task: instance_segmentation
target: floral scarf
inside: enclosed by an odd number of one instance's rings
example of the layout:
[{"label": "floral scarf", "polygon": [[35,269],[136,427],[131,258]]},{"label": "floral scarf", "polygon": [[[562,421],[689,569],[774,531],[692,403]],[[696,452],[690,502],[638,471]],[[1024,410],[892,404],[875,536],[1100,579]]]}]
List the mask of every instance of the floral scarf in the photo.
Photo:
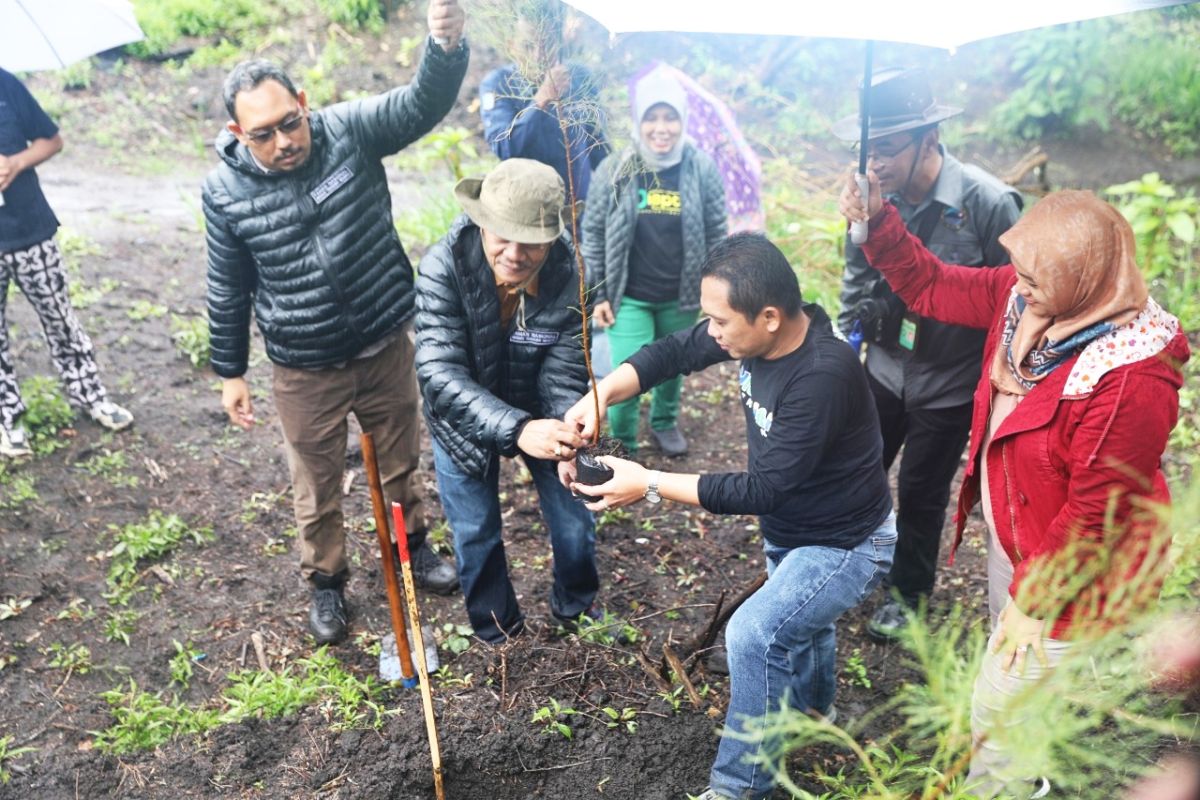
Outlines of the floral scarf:
[{"label": "floral scarf", "polygon": [[[1130,323],[1147,307],[1148,291],[1134,257],[1135,247],[1132,229],[1118,211],[1088,191],[1065,191],[1049,194],[1000,238],[1021,280],[1008,299],[1001,340],[991,367],[991,381],[999,391],[1023,396],[1045,377],[1092,342]],[[1023,285],[1033,283],[1037,288],[1025,296]]]}]

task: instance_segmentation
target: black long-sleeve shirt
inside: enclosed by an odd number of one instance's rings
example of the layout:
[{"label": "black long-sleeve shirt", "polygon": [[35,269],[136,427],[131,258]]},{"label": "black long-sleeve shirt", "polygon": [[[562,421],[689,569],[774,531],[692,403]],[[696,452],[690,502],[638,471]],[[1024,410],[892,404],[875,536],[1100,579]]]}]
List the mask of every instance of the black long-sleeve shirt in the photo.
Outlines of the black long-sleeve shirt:
[{"label": "black long-sleeve shirt", "polygon": [[[794,351],[777,359],[752,358],[743,360],[739,373],[740,396],[746,418],[749,468],[744,472],[702,474],[697,487],[701,506],[715,514],[759,514],[763,534],[772,545],[787,547],[817,545],[851,549],[859,544],[882,523],[893,507],[882,460],[882,442],[877,414],[863,369],[849,345],[835,336],[829,317],[821,307],[811,303],[803,308],[811,323],[803,344]],[[700,370],[730,358],[708,334],[706,319],[692,328],[649,344],[627,360],[636,371],[643,391],[671,377]]]}]

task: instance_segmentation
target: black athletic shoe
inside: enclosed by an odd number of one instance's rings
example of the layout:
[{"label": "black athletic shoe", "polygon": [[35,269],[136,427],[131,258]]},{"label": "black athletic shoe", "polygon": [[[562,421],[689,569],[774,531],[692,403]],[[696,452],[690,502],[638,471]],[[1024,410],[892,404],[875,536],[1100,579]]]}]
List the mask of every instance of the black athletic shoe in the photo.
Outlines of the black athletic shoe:
[{"label": "black athletic shoe", "polygon": [[458,590],[460,583],[455,567],[432,550],[427,541],[411,551],[411,564],[415,586],[437,594],[448,595]]},{"label": "black athletic shoe", "polygon": [[335,644],[343,640],[347,633],[347,616],[341,588],[317,588],[313,590],[310,611],[310,629],[318,644]]}]

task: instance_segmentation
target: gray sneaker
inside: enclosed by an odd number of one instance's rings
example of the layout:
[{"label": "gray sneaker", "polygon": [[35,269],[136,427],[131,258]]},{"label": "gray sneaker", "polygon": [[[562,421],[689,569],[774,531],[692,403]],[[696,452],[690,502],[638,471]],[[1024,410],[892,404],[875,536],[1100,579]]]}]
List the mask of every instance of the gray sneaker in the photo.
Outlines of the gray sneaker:
[{"label": "gray sneaker", "polygon": [[120,431],[129,427],[134,421],[133,415],[126,409],[110,401],[106,400],[95,404],[88,411],[89,417],[98,424],[110,431]]},{"label": "gray sneaker", "polygon": [[880,642],[889,642],[897,640],[908,623],[909,615],[913,612],[902,602],[893,598],[889,598],[877,608],[867,625],[867,632],[870,637]]},{"label": "gray sneaker", "polygon": [[669,457],[678,457],[688,454],[688,442],[676,426],[665,430],[651,430],[651,436],[662,453]]},{"label": "gray sneaker", "polygon": [[23,457],[32,455],[32,451],[26,431],[20,424],[14,424],[11,429],[7,429],[0,425],[0,455],[11,458]]}]

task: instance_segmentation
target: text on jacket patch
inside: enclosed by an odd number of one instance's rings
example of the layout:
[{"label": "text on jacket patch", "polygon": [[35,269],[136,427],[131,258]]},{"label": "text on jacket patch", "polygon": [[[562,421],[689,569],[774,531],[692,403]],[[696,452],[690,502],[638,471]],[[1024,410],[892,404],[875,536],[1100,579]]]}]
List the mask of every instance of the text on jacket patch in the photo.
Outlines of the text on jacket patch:
[{"label": "text on jacket patch", "polygon": [[340,188],[350,181],[354,174],[348,166],[343,165],[323,181],[309,193],[314,202],[319,205]]}]

